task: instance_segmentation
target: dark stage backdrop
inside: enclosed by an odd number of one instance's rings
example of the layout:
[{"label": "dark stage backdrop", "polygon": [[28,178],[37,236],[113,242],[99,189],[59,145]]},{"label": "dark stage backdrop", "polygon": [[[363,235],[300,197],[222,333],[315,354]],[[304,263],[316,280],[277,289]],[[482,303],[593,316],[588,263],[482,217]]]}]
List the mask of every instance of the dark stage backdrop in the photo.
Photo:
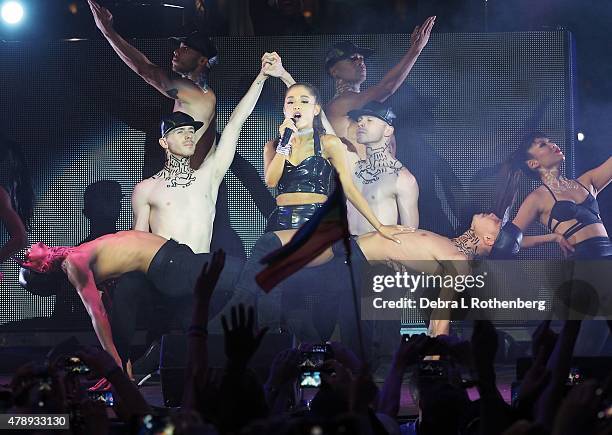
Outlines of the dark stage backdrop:
[{"label": "dark stage backdrop", "polygon": [[[389,101],[399,117],[396,129],[399,157],[419,181],[421,227],[451,236],[465,229],[472,211],[490,207],[491,168],[515,149],[523,130],[536,127],[548,133],[567,154],[567,175],[573,175],[573,89],[571,37],[566,31],[498,34],[434,34],[406,82]],[[95,185],[91,198],[103,209],[102,219],[113,220],[118,217],[108,210],[121,206],[116,225],[117,231],[131,228],[130,194],[135,184],[155,170],[160,155],[157,143],[159,118],[172,110],[172,101],[163,98],[120,61],[105,40],[40,43],[1,43],[0,120],[3,135],[23,145],[33,171],[37,202],[30,242],[43,241],[51,245],[75,245],[88,237],[90,224],[83,212],[85,187],[100,180],[110,180],[120,184],[124,199],[112,197],[109,185]],[[258,72],[263,51],[277,51],[294,78],[318,85],[326,102],[333,96],[333,84],[322,68],[326,47],[343,38],[376,50],[376,55],[367,61],[368,79],[364,87],[375,84],[401,57],[408,48],[409,34],[344,36],[217,38],[221,64],[214,67],[210,81],[218,96],[217,129],[221,132],[230,114]],[[264,229],[265,218],[258,209],[248,190],[254,191],[258,203],[266,202],[261,188],[262,150],[265,141],[275,136],[282,117],[283,84],[277,80],[269,80],[254,112],[244,127],[237,150],[260,174],[241,183],[234,173],[227,174],[229,217],[248,251]],[[0,322],[5,330],[36,328],[91,328],[75,292],[68,289],[57,296],[37,297],[18,287],[17,266],[9,262],[0,267],[6,278],[0,283]],[[169,40],[141,40],[133,42],[157,64],[168,66],[175,43]],[[553,246],[527,255],[558,255]]]}]

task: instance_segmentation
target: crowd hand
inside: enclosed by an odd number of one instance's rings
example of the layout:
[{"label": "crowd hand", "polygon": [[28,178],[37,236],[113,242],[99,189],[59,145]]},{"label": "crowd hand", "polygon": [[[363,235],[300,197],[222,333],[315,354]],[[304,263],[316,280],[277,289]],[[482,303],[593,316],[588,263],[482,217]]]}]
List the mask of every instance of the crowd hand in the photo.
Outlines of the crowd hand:
[{"label": "crowd hand", "polygon": [[297,378],[300,372],[300,362],[301,352],[297,349],[285,349],[276,355],[272,362],[268,379],[266,383],[267,387],[277,388],[294,382]]},{"label": "crowd hand", "polygon": [[280,56],[275,52],[270,53],[266,52],[262,57],[261,61],[262,63],[262,71],[265,75],[273,77],[282,77],[286,72],[282,63]]},{"label": "crowd hand", "polygon": [[[494,380],[494,368],[494,360],[497,352],[498,344],[498,340],[496,331],[493,325],[490,321],[482,320],[474,321],[474,328],[471,341],[474,365],[481,380],[488,381]],[[482,379],[482,377],[487,377],[490,379]]]},{"label": "crowd hand", "polygon": [[554,425],[553,435],[564,435],[589,434],[595,433],[596,428],[598,421],[598,413],[602,406],[604,395],[604,389],[599,386],[595,380],[588,380],[582,384],[574,386],[562,403],[558,410]]},{"label": "crowd hand", "polygon": [[334,359],[330,359],[325,361],[321,369],[321,381],[329,386],[338,393],[348,400],[350,396],[350,390],[353,379],[352,373],[338,361]]},{"label": "crowd hand", "polygon": [[245,312],[244,304],[240,304],[237,310],[234,305],[231,309],[231,330],[228,326],[227,318],[223,315],[221,320],[225,338],[225,352],[228,359],[228,363],[232,368],[244,369],[258,348],[264,336],[268,329],[267,326],[255,334],[254,327],[254,311],[252,306]]},{"label": "crowd hand", "polygon": [[551,320],[543,320],[538,326],[532,335],[532,355],[535,360],[541,351],[546,355],[550,355],[554,347],[559,334],[550,329]]},{"label": "crowd hand", "polygon": [[366,414],[370,405],[374,402],[378,394],[378,389],[368,368],[365,365],[358,374],[358,375],[354,377],[351,383],[349,402],[349,409],[353,412],[360,414]]},{"label": "crowd hand", "polygon": [[339,342],[328,342],[327,344],[330,346],[334,359],[349,369],[353,373],[358,373],[363,367],[363,363],[352,350],[347,347],[343,344]]},{"label": "crowd hand", "polygon": [[197,280],[194,291],[196,299],[196,301],[208,303],[210,299],[218,281],[225,264],[225,254],[223,250],[219,249],[213,253],[210,263],[205,263]]},{"label": "crowd hand", "polygon": [[560,234],[554,233],[554,240],[558,245],[561,250],[564,257],[564,258],[568,258],[569,257],[574,253],[575,249],[568,241],[567,239]]},{"label": "crowd hand", "polygon": [[546,369],[546,361],[549,353],[545,353],[543,349],[540,349],[531,366],[525,374],[521,383],[517,403],[520,412],[527,418],[532,418],[535,404],[550,380],[551,375],[550,371]]},{"label": "crowd hand", "polygon": [[113,24],[113,17],[110,11],[106,8],[100,5],[94,0],[88,0],[88,3],[93,15],[94,20],[97,27],[102,31],[108,30],[112,28]]},{"label": "crowd hand", "polygon": [[470,342],[465,340],[462,340],[455,336],[441,334],[431,339],[432,345],[436,354],[447,354],[460,364],[467,366],[472,366],[472,350]]},{"label": "crowd hand", "polygon": [[120,367],[111,355],[104,350],[93,347],[85,347],[76,352],[76,356],[80,358],[94,373],[97,376],[106,378],[112,372]]},{"label": "crowd hand", "polygon": [[424,352],[427,345],[430,342],[431,338],[425,334],[414,334],[407,339],[403,336],[401,337],[401,341],[399,346],[395,353],[394,360],[395,365],[401,368],[405,368],[418,362],[424,356]]},{"label": "crowd hand", "polygon": [[412,33],[410,37],[410,47],[416,49],[420,52],[424,48],[428,42],[433,27],[435,23],[436,16],[432,16],[427,18],[424,23],[420,26],[416,26]]}]

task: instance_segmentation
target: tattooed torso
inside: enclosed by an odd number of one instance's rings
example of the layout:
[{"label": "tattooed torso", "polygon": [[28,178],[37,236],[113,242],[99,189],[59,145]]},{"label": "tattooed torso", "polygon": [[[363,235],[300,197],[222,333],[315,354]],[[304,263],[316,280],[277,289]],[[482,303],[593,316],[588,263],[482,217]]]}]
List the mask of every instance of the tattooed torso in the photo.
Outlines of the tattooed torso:
[{"label": "tattooed torso", "polygon": [[[399,213],[396,199],[398,178],[401,171],[406,171],[398,160],[391,157],[383,148],[379,150],[371,150],[366,160],[358,160],[353,153],[352,169],[353,181],[368,203],[370,207],[380,222],[386,225],[394,225],[399,223]],[[347,207],[350,230],[352,234],[362,234],[375,230],[372,226],[352,204],[348,203]]]},{"label": "tattooed torso", "polygon": [[[148,223],[151,232],[168,239],[173,239],[181,243],[187,244],[196,253],[209,252],[218,190],[210,184],[213,168],[206,163],[196,171],[189,166],[189,160],[170,155],[163,170],[152,177],[141,182],[135,190],[133,201],[137,221],[143,221],[138,216],[138,203],[146,202],[147,206],[142,209],[145,217],[148,211]],[[137,200],[137,195],[141,195],[141,201]]]}]

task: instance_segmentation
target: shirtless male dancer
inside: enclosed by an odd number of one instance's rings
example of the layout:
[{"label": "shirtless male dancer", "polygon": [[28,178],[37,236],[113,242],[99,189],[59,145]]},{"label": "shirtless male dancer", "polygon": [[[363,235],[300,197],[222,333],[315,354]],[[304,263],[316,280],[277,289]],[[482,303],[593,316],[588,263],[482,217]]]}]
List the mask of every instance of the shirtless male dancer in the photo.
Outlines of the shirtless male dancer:
[{"label": "shirtless male dancer", "polygon": [[[196,254],[187,246],[151,233],[131,230],[103,236],[90,242],[74,247],[49,247],[40,242],[31,246],[27,252],[23,266],[31,270],[23,276],[23,284],[27,289],[29,277],[61,269],[78,291],[91,317],[95,331],[104,349],[114,357],[118,365],[122,365],[113,343],[110,329],[96,284],[133,271],[144,272],[160,291],[174,296],[191,294],[203,265],[211,258],[211,254]],[[501,222],[494,214],[473,216],[471,228],[456,239],[449,239],[421,229],[411,233],[398,228],[396,236],[401,244],[385,238],[377,232],[369,233],[352,240],[353,250],[367,261],[394,261],[415,268],[427,263],[431,269],[423,272],[439,273],[437,263],[444,260],[468,260],[477,255],[488,255],[499,232]],[[330,252],[325,252],[309,266],[299,271],[290,278],[299,277],[313,285],[317,283],[330,284],[321,278],[322,268],[336,263],[329,259]],[[215,288],[221,288],[236,279],[236,274],[225,267]],[[435,321],[432,330],[434,334],[448,333],[448,320]],[[291,230],[267,234],[277,239],[279,246],[285,237],[290,238]],[[251,89],[262,90],[259,76]],[[235,111],[246,110],[244,99]],[[225,131],[219,143],[223,146]]]},{"label": "shirtless male dancer", "polygon": [[[425,21],[421,27],[417,26],[410,37],[410,47],[398,64],[388,71],[379,83],[362,91],[360,86],[366,79],[366,67],[364,60],[375,52],[371,49],[358,47],[348,41],[343,41],[334,45],[328,50],[325,60],[325,67],[328,74],[335,80],[336,93],[325,109],[327,115],[338,137],[345,138],[352,143],[360,159],[366,159],[365,145],[358,143],[356,132],[357,128],[356,123],[348,117],[349,111],[363,108],[369,102],[374,101],[383,102],[396,92],[398,88],[402,85],[429,39],[436,17],[432,16]],[[390,144],[391,154],[395,156],[395,141],[392,137]]]},{"label": "shirtless male dancer", "polygon": [[[172,59],[172,70],[179,75],[170,75],[166,70],[154,64],[142,53],[130,44],[115,31],[111,12],[93,0],[88,1],[96,25],[123,62],[143,79],[165,96],[174,100],[173,116],[165,120],[165,124],[184,121],[186,116],[198,122],[200,126],[187,139],[192,143],[169,146],[165,137],[160,138],[160,144],[167,151],[164,169],[152,177],[144,180],[136,186],[132,195],[132,208],[134,215],[133,230],[149,231],[167,238],[172,238],[188,245],[196,252],[210,252],[210,248],[219,187],[217,183],[206,183],[207,177],[202,171],[210,172],[212,162],[203,163],[214,145],[215,133],[216,95],[207,82],[210,66],[216,59],[217,51],[210,39],[198,34],[190,36],[174,51]],[[124,362],[128,363],[131,343],[136,330],[136,310],[146,311],[159,296],[143,274],[133,273],[123,276],[117,283],[111,317],[112,329],[119,354]],[[197,169],[202,174],[196,177],[193,169]],[[231,154],[230,163],[235,152],[228,149]]]},{"label": "shirtless male dancer", "polygon": [[[418,204],[419,189],[416,179],[390,152],[389,144],[394,131],[393,122],[395,115],[389,107],[377,102],[369,102],[361,109],[353,110],[348,113],[349,117],[356,122],[357,128],[356,135],[358,143],[365,145],[366,158],[361,160],[355,152],[348,153],[353,173],[353,179],[355,184],[369,204],[376,216],[383,225],[394,225],[399,224],[409,227],[418,228],[419,223]],[[359,235],[375,230],[351,204],[347,202],[348,221],[351,234]]]},{"label": "shirtless male dancer", "polygon": [[[155,239],[165,240],[172,237],[183,243],[195,243],[196,250],[185,244],[190,252],[207,249],[209,240],[201,240],[191,227],[211,227],[214,216],[214,203],[219,185],[233,159],[237,143],[243,124],[253,111],[267,78],[266,71],[270,64],[262,61],[262,68],[255,80],[230,117],[216,148],[196,171],[188,166],[189,155],[193,153],[195,132],[202,127],[202,123],[181,112],[175,112],[162,123],[162,137],[159,142],[168,152],[169,157],[167,166],[155,176],[141,183],[148,201],[151,205],[147,211],[148,217],[146,222],[154,225],[160,235],[154,235]],[[121,359],[113,343],[110,326],[96,287],[96,282],[102,282],[110,277],[102,270],[100,275],[103,279],[97,277],[98,267],[92,266],[90,272],[94,273],[85,280],[88,274],[81,273],[74,275],[67,271],[68,278],[75,287],[92,319],[94,329],[105,349],[121,364]],[[226,261],[226,270],[230,276],[237,275],[241,268],[242,262],[236,258]],[[161,292],[172,296],[187,295],[191,291],[181,292],[170,287],[162,288],[151,282]],[[112,266],[122,271],[111,276],[118,276],[127,272],[146,272],[148,269]],[[197,202],[207,202],[213,205],[210,209],[200,208],[201,216],[193,215],[191,208],[199,208]],[[95,244],[104,237],[82,245],[85,253],[91,243]],[[81,246],[69,249],[80,252]],[[231,289],[232,285],[225,285],[223,289]],[[117,260],[124,259],[122,255],[118,254]],[[180,280],[174,284],[181,287]],[[135,234],[145,234],[137,230]],[[28,280],[24,275],[21,280]],[[115,294],[119,293],[120,289],[116,289]]]}]

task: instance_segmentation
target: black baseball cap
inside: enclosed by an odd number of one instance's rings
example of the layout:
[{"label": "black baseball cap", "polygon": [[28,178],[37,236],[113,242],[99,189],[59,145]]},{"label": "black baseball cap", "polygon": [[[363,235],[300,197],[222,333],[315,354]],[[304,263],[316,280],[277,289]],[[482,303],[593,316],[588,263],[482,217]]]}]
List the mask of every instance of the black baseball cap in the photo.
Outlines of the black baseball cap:
[{"label": "black baseball cap", "polygon": [[355,54],[360,54],[365,58],[369,58],[374,54],[374,50],[357,46],[353,43],[345,40],[337,43],[330,47],[327,52],[325,58],[325,67],[327,71],[337,62],[349,58]]},{"label": "black baseball cap", "polygon": [[196,132],[199,129],[203,126],[203,122],[196,121],[189,115],[183,112],[178,111],[171,114],[171,115],[163,119],[161,125],[161,136],[163,137],[173,130],[180,127],[187,126],[193,126]]},{"label": "black baseball cap", "polygon": [[363,108],[354,110],[348,112],[348,116],[352,119],[356,121],[360,116],[367,115],[376,117],[384,121],[391,126],[393,126],[393,120],[397,117],[394,113],[391,108],[386,106],[381,103],[373,101],[366,104]]},{"label": "black baseball cap", "polygon": [[213,65],[217,63],[218,59],[218,52],[216,47],[214,43],[211,38],[197,31],[196,31],[186,36],[178,38],[173,38],[178,41],[183,43],[189,47],[199,52],[204,56],[208,58],[209,65]]}]

